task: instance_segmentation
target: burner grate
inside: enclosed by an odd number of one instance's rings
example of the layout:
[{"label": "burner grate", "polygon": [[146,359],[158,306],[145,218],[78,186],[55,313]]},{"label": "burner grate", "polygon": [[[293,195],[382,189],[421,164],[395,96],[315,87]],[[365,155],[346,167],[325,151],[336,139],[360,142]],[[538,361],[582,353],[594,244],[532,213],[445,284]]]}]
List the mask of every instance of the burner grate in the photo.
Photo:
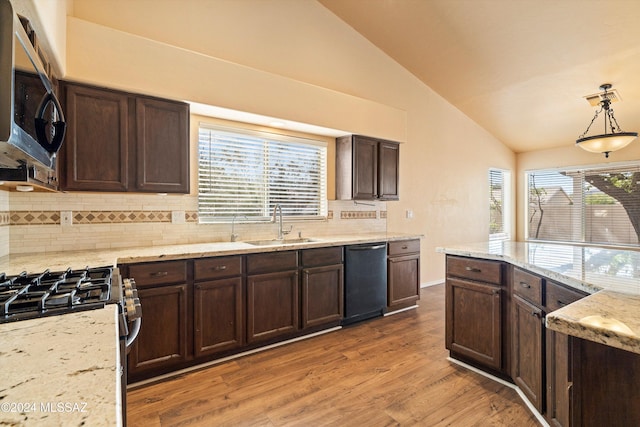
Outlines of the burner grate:
[{"label": "burner grate", "polygon": [[82,270],[74,270],[68,269],[62,272],[51,272],[47,270],[38,274],[28,274],[24,272],[16,276],[9,276],[0,272],[0,322],[37,317],[53,314],[61,314],[72,310],[103,307],[110,300],[112,268],[87,268]]}]

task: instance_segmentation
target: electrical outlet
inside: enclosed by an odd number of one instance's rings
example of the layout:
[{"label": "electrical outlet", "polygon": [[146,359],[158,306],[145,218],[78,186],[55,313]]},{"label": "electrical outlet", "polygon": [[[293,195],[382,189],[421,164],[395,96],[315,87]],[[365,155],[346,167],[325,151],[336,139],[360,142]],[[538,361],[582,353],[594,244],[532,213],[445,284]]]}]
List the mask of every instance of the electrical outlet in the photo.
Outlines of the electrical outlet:
[{"label": "electrical outlet", "polygon": [[185,211],[172,211],[171,216],[171,220],[173,224],[183,224],[186,222],[185,219]]},{"label": "electrical outlet", "polygon": [[406,212],[406,218],[408,219],[412,219],[413,217],[413,210],[409,209],[407,209]]},{"label": "electrical outlet", "polygon": [[73,223],[72,211],[61,211],[60,214],[60,224],[63,226],[71,226]]}]

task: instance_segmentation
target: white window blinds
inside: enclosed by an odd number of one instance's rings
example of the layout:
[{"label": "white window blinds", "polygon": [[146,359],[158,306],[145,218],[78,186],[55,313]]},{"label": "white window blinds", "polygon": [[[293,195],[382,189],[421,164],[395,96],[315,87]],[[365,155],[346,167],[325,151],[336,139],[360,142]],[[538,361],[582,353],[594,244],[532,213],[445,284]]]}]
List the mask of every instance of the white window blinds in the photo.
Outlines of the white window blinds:
[{"label": "white window blinds", "polygon": [[269,219],[276,204],[280,204],[285,217],[302,219],[326,217],[326,144],[319,142],[248,130],[232,130],[201,126],[199,132],[198,201],[200,222],[218,222],[230,221],[233,217],[257,221]]},{"label": "white window blinds", "polygon": [[640,165],[627,165],[612,167],[598,167],[569,170],[532,171],[528,173],[528,185],[527,234],[529,239],[623,245],[637,245],[640,232]]},{"label": "white window blinds", "polygon": [[490,169],[489,172],[489,235],[490,239],[509,239],[509,234],[508,224],[509,216],[509,181],[510,173],[499,169]]}]

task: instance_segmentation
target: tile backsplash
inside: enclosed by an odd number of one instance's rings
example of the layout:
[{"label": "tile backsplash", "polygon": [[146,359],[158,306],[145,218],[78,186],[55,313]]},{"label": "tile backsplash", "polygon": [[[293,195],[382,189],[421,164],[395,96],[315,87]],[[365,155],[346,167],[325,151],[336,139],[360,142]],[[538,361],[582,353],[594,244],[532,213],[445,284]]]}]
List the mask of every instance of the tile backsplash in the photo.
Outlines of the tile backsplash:
[{"label": "tile backsplash", "polygon": [[[0,255],[23,253],[102,249],[158,245],[230,241],[231,224],[198,224],[197,205],[197,195],[122,194],[86,193],[11,193],[0,191]],[[322,221],[285,221],[285,228],[292,227],[291,235],[320,236],[386,231],[386,202],[355,203],[351,201],[328,201],[329,214],[327,219]],[[272,223],[236,223],[234,230],[240,241],[275,237],[276,225]]]}]

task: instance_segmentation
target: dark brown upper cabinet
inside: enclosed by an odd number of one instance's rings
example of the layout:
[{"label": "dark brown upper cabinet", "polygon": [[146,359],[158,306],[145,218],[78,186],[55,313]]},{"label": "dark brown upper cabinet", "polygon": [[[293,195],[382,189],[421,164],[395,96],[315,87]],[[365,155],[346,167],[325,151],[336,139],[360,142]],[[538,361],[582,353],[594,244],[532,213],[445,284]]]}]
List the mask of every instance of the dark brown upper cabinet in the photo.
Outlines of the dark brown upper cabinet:
[{"label": "dark brown upper cabinet", "polygon": [[360,135],[350,135],[337,138],[336,143],[336,199],[341,200],[399,200],[399,143]]},{"label": "dark brown upper cabinet", "polygon": [[62,97],[67,118],[67,134],[59,156],[61,190],[90,191],[189,193],[189,105],[184,103],[73,83],[63,82],[62,87]]}]

